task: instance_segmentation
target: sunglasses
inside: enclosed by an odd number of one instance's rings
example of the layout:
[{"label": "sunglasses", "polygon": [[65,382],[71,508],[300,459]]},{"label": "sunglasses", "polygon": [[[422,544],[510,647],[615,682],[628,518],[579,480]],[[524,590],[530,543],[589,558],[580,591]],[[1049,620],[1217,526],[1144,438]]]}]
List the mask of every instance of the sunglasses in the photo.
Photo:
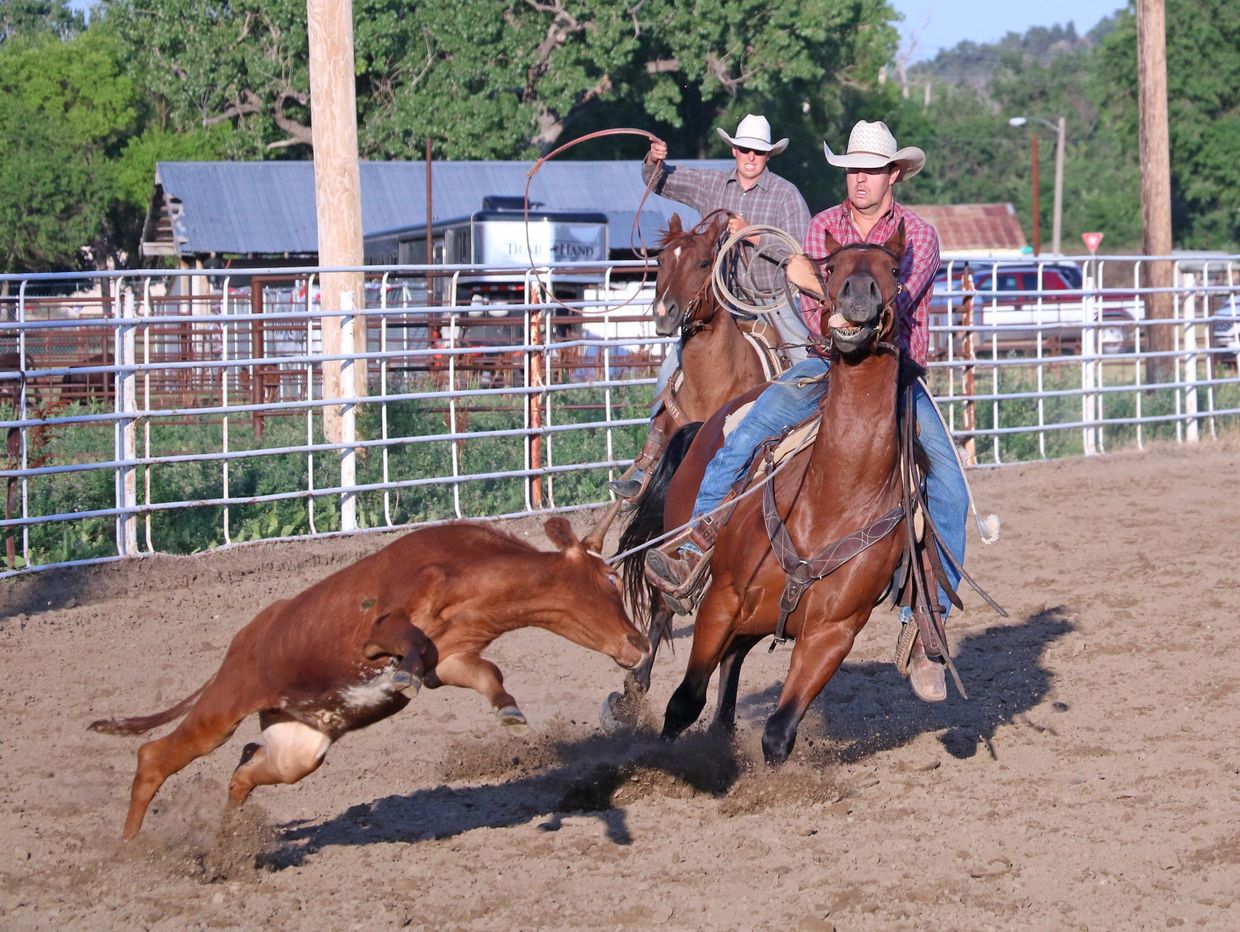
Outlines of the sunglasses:
[{"label": "sunglasses", "polygon": [[736,151],[739,153],[749,155],[767,156],[769,153],[764,150],[760,150],[739,146],[735,146]]}]

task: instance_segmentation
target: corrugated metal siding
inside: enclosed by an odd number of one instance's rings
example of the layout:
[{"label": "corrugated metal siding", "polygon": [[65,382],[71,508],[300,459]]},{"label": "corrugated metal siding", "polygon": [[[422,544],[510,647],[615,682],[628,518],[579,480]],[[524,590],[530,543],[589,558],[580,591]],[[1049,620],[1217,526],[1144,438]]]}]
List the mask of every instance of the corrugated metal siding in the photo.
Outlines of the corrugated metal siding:
[{"label": "corrugated metal siding", "polygon": [[[181,254],[313,255],[318,249],[312,162],[160,162],[156,175],[168,198],[180,201],[180,216],[174,213],[173,228]],[[530,198],[549,209],[598,211],[609,215],[612,248],[628,248],[633,214],[644,192],[637,160],[622,161],[554,162],[544,164],[531,182]],[[532,162],[495,162],[469,161],[433,163],[433,223],[463,218],[480,209],[484,195],[522,196]],[[425,164],[420,162],[361,162],[363,234],[367,235],[425,223]],[[642,209],[641,237],[649,247],[677,210],[684,218],[694,212],[673,201],[652,195]],[[732,160],[695,161],[694,166],[730,171]]]}]

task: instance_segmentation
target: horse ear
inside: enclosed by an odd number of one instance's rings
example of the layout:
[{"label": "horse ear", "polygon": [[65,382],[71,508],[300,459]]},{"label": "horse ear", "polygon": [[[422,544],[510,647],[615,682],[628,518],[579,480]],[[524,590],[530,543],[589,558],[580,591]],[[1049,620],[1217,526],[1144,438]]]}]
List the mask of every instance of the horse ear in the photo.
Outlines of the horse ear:
[{"label": "horse ear", "polygon": [[842,248],[841,244],[828,232],[824,230],[824,247],[828,256],[833,254]]},{"label": "horse ear", "polygon": [[681,219],[678,213],[674,213],[670,219],[667,232],[671,234],[681,233],[683,229]]},{"label": "horse ear", "polygon": [[901,259],[904,255],[905,247],[905,227],[904,220],[901,219],[896,230],[888,241],[884,244],[884,248],[894,256]]},{"label": "horse ear", "polygon": [[579,544],[579,540],[574,532],[568,519],[562,516],[554,516],[547,519],[544,525],[544,530],[549,540],[560,550],[566,550]]}]

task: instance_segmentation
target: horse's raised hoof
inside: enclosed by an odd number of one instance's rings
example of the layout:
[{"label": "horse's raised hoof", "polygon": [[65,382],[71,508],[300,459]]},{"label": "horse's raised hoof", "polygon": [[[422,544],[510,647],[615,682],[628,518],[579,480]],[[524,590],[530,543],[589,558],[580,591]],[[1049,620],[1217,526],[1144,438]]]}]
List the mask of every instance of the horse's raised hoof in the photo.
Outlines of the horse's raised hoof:
[{"label": "horse's raised hoof", "polygon": [[943,702],[947,695],[944,667],[942,662],[931,660],[922,650],[914,650],[908,670],[908,677],[914,693],[920,699],[927,702]]},{"label": "horse's raised hoof", "polygon": [[500,723],[505,726],[524,726],[528,724],[527,719],[518,707],[514,706],[509,706],[500,710],[496,713]]}]

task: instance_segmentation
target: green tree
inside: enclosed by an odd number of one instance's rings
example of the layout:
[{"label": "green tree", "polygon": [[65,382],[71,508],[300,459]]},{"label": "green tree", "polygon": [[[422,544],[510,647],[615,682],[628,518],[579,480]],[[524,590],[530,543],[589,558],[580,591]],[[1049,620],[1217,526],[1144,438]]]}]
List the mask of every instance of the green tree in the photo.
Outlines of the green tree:
[{"label": "green tree", "polygon": [[[1240,149],[1240,26],[1232,0],[1166,0],[1166,35],[1173,211],[1173,236],[1178,247],[1235,250],[1240,247],[1240,163],[1235,156]],[[1135,16],[1127,11],[1103,43],[1095,78],[1110,130],[1135,155],[1138,145],[1138,105]]]},{"label": "green tree", "polygon": [[85,18],[82,12],[70,9],[67,0],[0,0],[0,43],[19,36],[54,36],[61,39],[71,38],[85,28]]},{"label": "green tree", "polygon": [[[46,263],[63,267],[66,257],[86,247],[88,256],[100,267],[133,248],[141,221],[134,206],[117,195],[117,161],[141,120],[140,88],[125,71],[123,50],[114,32],[101,23],[66,41],[48,35],[10,40],[0,47],[0,95],[10,98],[40,126],[27,128],[33,137],[29,145],[60,146],[55,173],[73,175],[74,181],[63,188],[79,200],[78,213],[88,219],[85,238],[78,222],[59,224],[64,241],[48,254]],[[65,209],[54,199],[47,201],[50,218],[63,217]]]},{"label": "green tree", "polygon": [[0,92],[0,138],[7,140],[5,155],[0,161],[0,269],[7,272],[67,270],[79,265],[81,247],[88,241],[95,221],[90,205],[89,181],[78,165],[74,136],[59,123],[48,120],[16,95]]},{"label": "green tree", "polygon": [[[744,109],[784,100],[798,124],[812,125],[813,116],[839,112],[839,85],[874,83],[880,66],[894,51],[897,35],[887,22],[895,15],[884,0],[807,0],[797,8],[758,0],[707,0],[696,5],[654,0],[629,6],[596,0],[569,5],[562,0],[466,0],[453,4],[409,4],[403,0],[354,0],[354,31],[360,147],[367,158],[407,158],[430,135],[440,155],[452,158],[513,158],[547,151],[573,131],[634,121],[684,136],[700,152],[716,120],[743,116]],[[155,98],[156,125],[177,132],[227,123],[234,127],[229,154],[235,157],[269,157],[287,151],[303,157],[310,141],[305,0],[113,0],[107,14],[123,38],[140,81]]]}]

